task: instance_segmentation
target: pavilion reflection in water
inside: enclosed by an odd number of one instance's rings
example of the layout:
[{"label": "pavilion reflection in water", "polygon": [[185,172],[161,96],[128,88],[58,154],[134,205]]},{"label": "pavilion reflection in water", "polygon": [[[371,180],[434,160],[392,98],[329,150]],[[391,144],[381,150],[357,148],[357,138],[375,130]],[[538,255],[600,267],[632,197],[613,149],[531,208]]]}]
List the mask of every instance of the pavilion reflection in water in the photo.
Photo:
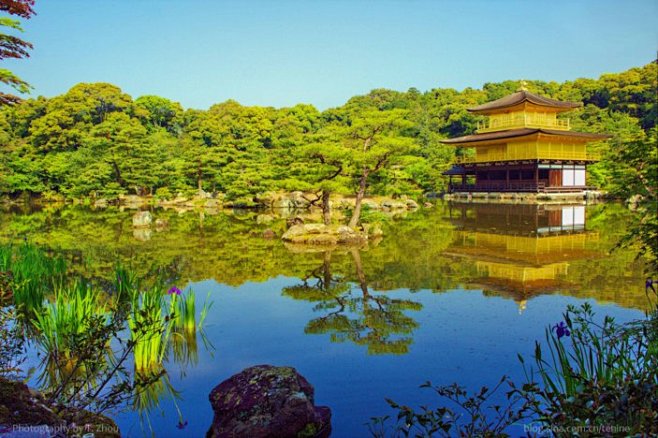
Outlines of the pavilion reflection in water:
[{"label": "pavilion reflection in water", "polygon": [[568,280],[570,262],[600,257],[600,253],[593,247],[598,239],[598,233],[586,230],[585,205],[472,204],[468,203],[451,203],[449,209],[449,219],[456,228],[456,237],[446,254],[471,259],[476,266],[478,277],[471,279],[466,286],[483,290],[485,294],[511,296],[519,305],[522,312],[526,305],[526,300],[532,296],[575,287]]}]

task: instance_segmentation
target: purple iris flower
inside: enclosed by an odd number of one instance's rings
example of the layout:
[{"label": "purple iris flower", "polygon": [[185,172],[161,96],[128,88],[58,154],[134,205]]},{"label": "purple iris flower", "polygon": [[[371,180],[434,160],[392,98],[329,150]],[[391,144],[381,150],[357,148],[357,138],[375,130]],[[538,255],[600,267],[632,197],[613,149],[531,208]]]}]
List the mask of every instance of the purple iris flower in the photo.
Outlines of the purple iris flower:
[{"label": "purple iris flower", "polygon": [[170,288],[167,293],[170,295],[174,295],[173,294],[177,295],[181,295],[181,290],[175,286],[174,286]]},{"label": "purple iris flower", "polygon": [[570,336],[570,332],[567,326],[566,326],[565,322],[559,322],[554,328],[556,331],[557,338],[560,339],[565,336]]},{"label": "purple iris flower", "polygon": [[650,289],[655,293],[656,293],[656,289],[654,288],[653,284],[658,282],[651,279],[647,279],[645,283],[645,289],[648,291]]}]

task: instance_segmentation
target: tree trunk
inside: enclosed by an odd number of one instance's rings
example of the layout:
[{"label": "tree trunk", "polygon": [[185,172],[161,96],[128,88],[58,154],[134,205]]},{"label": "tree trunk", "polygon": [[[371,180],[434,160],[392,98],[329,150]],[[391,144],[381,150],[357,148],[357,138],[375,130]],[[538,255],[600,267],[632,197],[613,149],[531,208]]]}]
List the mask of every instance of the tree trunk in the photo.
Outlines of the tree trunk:
[{"label": "tree trunk", "polygon": [[351,219],[348,225],[349,227],[354,229],[358,225],[360,218],[362,201],[364,197],[366,189],[368,173],[367,169],[364,169],[361,179],[360,178],[359,188],[356,195],[355,204]]},{"label": "tree trunk", "polygon": [[198,189],[199,195],[202,191],[202,164],[200,160],[198,163],[197,172],[197,177]]},{"label": "tree trunk", "polygon": [[331,286],[332,279],[331,262],[331,258],[332,254],[331,251],[325,251],[323,258],[323,286],[324,286],[323,290],[326,292],[330,290]]},{"label": "tree trunk", "polygon": [[365,274],[363,270],[362,263],[359,250],[356,248],[352,248],[350,251],[355,265],[357,277],[363,294],[364,300],[364,306],[365,304],[365,299],[368,298],[369,294],[368,290],[368,286]]},{"label": "tree trunk", "polygon": [[322,203],[323,221],[325,225],[330,225],[331,221],[330,200],[330,192],[326,190],[322,190]]},{"label": "tree trunk", "polygon": [[125,182],[122,177],[121,174],[121,172],[118,165],[116,161],[113,160],[112,163],[115,174],[116,180],[119,185],[123,187]]}]

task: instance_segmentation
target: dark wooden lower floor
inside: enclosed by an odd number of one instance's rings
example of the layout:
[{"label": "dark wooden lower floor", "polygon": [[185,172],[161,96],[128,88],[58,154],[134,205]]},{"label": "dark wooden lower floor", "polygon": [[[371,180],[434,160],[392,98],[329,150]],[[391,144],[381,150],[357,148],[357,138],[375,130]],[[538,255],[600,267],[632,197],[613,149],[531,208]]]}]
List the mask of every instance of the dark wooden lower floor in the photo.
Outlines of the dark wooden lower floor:
[{"label": "dark wooden lower floor", "polygon": [[536,163],[514,163],[475,165],[455,167],[451,171],[444,173],[450,177],[449,192],[523,192],[546,193],[567,193],[580,192],[594,189],[585,182],[586,166],[581,164],[553,163]]}]

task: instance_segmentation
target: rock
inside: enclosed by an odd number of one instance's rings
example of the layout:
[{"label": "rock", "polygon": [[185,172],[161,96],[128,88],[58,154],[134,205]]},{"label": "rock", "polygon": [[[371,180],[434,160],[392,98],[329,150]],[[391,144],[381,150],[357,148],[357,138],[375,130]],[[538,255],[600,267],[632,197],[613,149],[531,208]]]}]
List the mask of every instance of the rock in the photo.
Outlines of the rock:
[{"label": "rock", "polygon": [[344,225],[342,225],[337,228],[337,230],[338,234],[343,235],[353,235],[356,233],[353,229],[348,226]]},{"label": "rock", "polygon": [[296,208],[294,203],[291,199],[287,198],[282,198],[280,199],[276,199],[272,204],[272,208],[279,209],[292,209]]},{"label": "rock", "polygon": [[106,208],[108,205],[109,204],[107,199],[101,198],[94,201],[93,206],[99,208]]},{"label": "rock", "polygon": [[119,427],[110,419],[101,415],[82,410],[62,409],[55,409],[47,404],[42,394],[27,387],[24,383],[11,381],[0,377],[0,435],[4,437],[13,437],[80,436],[89,433],[96,437],[103,438],[116,438],[121,437]]},{"label": "rock", "polygon": [[148,200],[143,197],[135,195],[119,195],[119,203],[129,208],[138,208],[146,204]]},{"label": "rock", "polygon": [[301,236],[305,234],[305,229],[303,224],[297,224],[299,225],[294,225],[289,228],[282,236],[283,241],[284,240],[292,240],[292,238],[297,236]]},{"label": "rock", "polygon": [[159,218],[155,220],[155,226],[160,229],[161,229],[165,228],[169,226],[169,222],[165,219],[164,219]]},{"label": "rock", "polygon": [[136,240],[143,241],[147,241],[151,239],[152,235],[152,230],[149,228],[142,227],[140,228],[134,228],[133,231],[133,236]]},{"label": "rock", "polygon": [[630,210],[637,210],[639,205],[644,201],[644,197],[643,196],[639,194],[635,194],[626,200],[627,205]]},{"label": "rock", "polygon": [[369,199],[363,199],[362,202],[362,207],[366,208],[366,207],[372,210],[376,210],[381,208],[380,203],[379,205],[376,201]]},{"label": "rock", "polygon": [[330,245],[365,242],[366,236],[354,230],[347,226],[332,225],[326,226],[320,223],[310,223],[312,224],[295,225],[288,229],[282,236],[282,240],[293,243],[303,244],[324,245]]},{"label": "rock", "polygon": [[268,224],[274,221],[274,216],[270,214],[258,214],[256,218],[256,223],[259,224]]},{"label": "rock", "polygon": [[368,237],[370,238],[375,237],[379,237],[383,236],[384,233],[379,224],[374,224],[369,228],[368,233]]},{"label": "rock", "polygon": [[316,223],[311,223],[309,224],[305,224],[303,225],[305,234],[320,234],[324,232],[330,230],[324,224]]},{"label": "rock", "polygon": [[397,209],[404,209],[408,208],[406,203],[389,200],[385,200],[387,201],[382,202],[382,207],[386,209],[392,209],[390,210]]},{"label": "rock", "polygon": [[309,202],[304,196],[303,192],[299,191],[295,191],[295,192],[290,193],[289,198],[292,202],[295,208],[306,208],[308,207],[310,203]]},{"label": "rock", "polygon": [[69,436],[83,436],[81,437],[92,436],[95,438],[121,438],[120,430],[113,420],[105,416],[87,411],[65,409],[59,414],[68,423]]},{"label": "rock", "polygon": [[210,199],[213,197],[212,193],[204,191],[203,189],[202,189],[198,191],[196,197],[200,198],[201,199]]},{"label": "rock", "polygon": [[429,202],[426,202],[422,205],[426,208],[432,208],[434,205],[433,204]]},{"label": "rock", "polygon": [[271,229],[267,229],[262,233],[263,238],[268,239],[272,239],[276,237],[276,233],[272,230]]},{"label": "rock", "polygon": [[214,413],[213,423],[206,436],[210,438],[237,437],[263,438],[268,437],[328,437],[331,431],[331,410],[327,407],[315,407],[314,402],[314,390],[307,380],[292,367],[276,367],[269,365],[261,365],[248,368],[224,381],[212,390],[209,397]]},{"label": "rock", "polygon": [[206,199],[203,205],[204,208],[218,208],[222,206],[222,201],[218,199],[212,198],[208,199]]},{"label": "rock", "polygon": [[295,217],[291,217],[287,218],[286,222],[288,227],[290,227],[294,225],[297,225],[304,224],[305,221],[304,220],[301,216],[293,216]]},{"label": "rock", "polygon": [[44,397],[39,394],[32,392],[25,384],[0,378],[0,425],[7,426],[15,425],[36,426],[42,425],[49,426],[62,426],[65,422],[57,416],[50,407],[46,406]]},{"label": "rock", "polygon": [[140,227],[149,227],[153,220],[151,213],[148,211],[139,211],[133,215],[132,219],[133,227],[139,228]]},{"label": "rock", "polygon": [[312,245],[316,245],[329,246],[335,245],[339,243],[346,243],[348,239],[341,241],[338,235],[332,234],[323,234],[317,233],[315,234],[308,234],[292,240],[293,243],[304,243]]}]

